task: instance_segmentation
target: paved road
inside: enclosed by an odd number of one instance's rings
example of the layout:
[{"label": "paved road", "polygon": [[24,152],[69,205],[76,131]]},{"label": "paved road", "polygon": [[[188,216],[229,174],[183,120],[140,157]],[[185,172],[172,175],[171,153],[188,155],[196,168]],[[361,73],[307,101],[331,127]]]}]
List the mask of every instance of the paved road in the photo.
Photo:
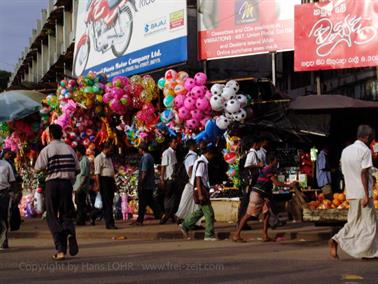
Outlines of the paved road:
[{"label": "paved road", "polygon": [[331,260],[327,254],[326,242],[288,242],[264,243],[253,241],[243,244],[236,244],[226,240],[211,243],[202,241],[163,241],[95,240],[81,240],[81,253],[76,257],[70,258],[63,262],[54,262],[50,259],[52,243],[48,240],[28,239],[11,240],[12,249],[5,251],[0,251],[0,283],[73,283],[131,283],[238,283],[306,283],[378,283],[377,262],[355,260],[343,255],[340,261]]}]

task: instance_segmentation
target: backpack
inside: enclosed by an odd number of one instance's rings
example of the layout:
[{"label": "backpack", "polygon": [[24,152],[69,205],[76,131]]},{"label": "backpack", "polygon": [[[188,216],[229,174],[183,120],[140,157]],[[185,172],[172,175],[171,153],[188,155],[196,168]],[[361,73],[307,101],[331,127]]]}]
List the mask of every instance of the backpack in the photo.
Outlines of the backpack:
[{"label": "backpack", "polygon": [[[246,162],[247,157],[250,152],[249,152],[242,155],[239,161],[239,173],[241,181],[242,186],[253,186],[257,180],[258,174],[259,176],[259,171],[258,169],[254,170],[253,171],[244,167]],[[255,154],[257,159],[258,159],[256,152]]]}]

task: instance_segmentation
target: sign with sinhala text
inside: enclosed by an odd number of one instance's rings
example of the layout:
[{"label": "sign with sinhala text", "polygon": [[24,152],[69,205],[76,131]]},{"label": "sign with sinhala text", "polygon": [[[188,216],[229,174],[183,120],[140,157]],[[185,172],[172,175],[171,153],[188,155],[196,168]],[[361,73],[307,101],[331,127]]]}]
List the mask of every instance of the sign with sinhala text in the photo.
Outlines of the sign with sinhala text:
[{"label": "sign with sinhala text", "polygon": [[331,2],[299,5],[295,7],[295,71],[302,71],[336,69],[374,66],[378,66],[378,0],[355,0],[353,1],[341,0]]}]

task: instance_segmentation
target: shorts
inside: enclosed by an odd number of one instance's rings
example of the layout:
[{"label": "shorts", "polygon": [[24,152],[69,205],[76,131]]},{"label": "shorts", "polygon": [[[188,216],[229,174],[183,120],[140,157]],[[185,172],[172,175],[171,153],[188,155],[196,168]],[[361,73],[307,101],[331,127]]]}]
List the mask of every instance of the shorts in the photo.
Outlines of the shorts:
[{"label": "shorts", "polygon": [[265,214],[269,212],[270,208],[270,202],[268,198],[265,198],[261,196],[258,192],[252,191],[250,194],[250,199],[246,213],[249,215],[256,217],[260,215],[261,213]]}]

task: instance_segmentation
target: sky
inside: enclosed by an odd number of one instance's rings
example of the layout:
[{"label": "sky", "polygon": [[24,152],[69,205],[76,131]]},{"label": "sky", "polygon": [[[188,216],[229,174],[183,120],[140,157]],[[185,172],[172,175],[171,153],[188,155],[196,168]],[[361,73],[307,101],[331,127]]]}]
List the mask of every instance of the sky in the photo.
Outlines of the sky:
[{"label": "sky", "polygon": [[42,19],[41,9],[47,9],[48,5],[48,0],[0,0],[0,70],[5,70],[13,72],[16,64],[22,52],[29,44],[29,38],[32,33],[32,29],[37,27],[37,19]]}]

